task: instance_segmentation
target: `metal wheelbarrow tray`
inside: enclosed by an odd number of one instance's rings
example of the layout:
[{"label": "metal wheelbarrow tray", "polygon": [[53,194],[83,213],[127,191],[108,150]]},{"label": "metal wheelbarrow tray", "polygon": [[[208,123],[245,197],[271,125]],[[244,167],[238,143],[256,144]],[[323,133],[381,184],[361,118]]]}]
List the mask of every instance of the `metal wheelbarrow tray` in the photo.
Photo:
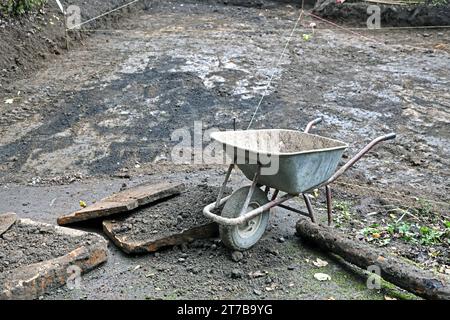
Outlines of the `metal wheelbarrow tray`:
[{"label": "metal wheelbarrow tray", "polygon": [[235,163],[248,179],[253,180],[259,166],[258,162],[265,160],[270,161],[273,168],[273,174],[262,174],[258,176],[257,183],[292,194],[302,193],[312,189],[328,179],[334,173],[343,153],[348,146],[343,142],[319,136],[292,130],[272,129],[274,130],[255,130],[224,132],[217,132],[212,134],[212,138],[222,144],[229,157],[235,157]]},{"label": "metal wheelbarrow tray", "polygon": [[[394,133],[378,137],[371,142],[337,171],[336,170],[344,152],[348,145],[340,141],[308,133],[315,124],[321,122],[320,118],[309,123],[304,132],[278,129],[217,132],[211,134],[211,138],[221,144],[225,152],[232,160],[216,202],[212,203],[205,207],[203,211],[204,215],[218,223],[222,241],[229,247],[236,250],[245,250],[254,245],[262,236],[267,225],[270,210],[277,206],[304,215],[302,211],[282,204],[290,199],[302,195],[308,211],[308,215],[314,223],[315,219],[310,200],[307,193],[321,187],[325,187],[327,199],[328,225],[332,220],[331,190],[329,185],[333,182],[379,142],[396,138]],[[230,196],[222,198],[224,189],[235,166],[239,168],[249,180],[252,180],[252,185],[237,190]],[[211,211],[226,203],[220,216]],[[279,197],[280,191],[286,193]]]}]

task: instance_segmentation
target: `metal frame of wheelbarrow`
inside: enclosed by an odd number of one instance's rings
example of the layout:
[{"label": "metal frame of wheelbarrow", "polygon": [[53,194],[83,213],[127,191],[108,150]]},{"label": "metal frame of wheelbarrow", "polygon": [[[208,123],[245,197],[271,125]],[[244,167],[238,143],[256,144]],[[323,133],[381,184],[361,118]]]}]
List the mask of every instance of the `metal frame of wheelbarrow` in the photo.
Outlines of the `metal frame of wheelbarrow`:
[{"label": "metal frame of wheelbarrow", "polygon": [[[275,189],[270,201],[264,205],[246,213],[255,189],[259,186],[257,182],[260,175],[261,168],[261,164],[258,164],[258,168],[253,180],[245,201],[241,210],[240,216],[236,218],[228,218],[220,216],[211,212],[211,210],[219,208],[223,204],[232,196],[222,197],[232,171],[236,164],[234,163],[229,166],[226,174],[225,179],[221,187],[216,201],[206,206],[203,211],[204,215],[219,224],[233,226],[243,224],[270,209],[277,206],[296,213],[307,216],[315,223],[316,221],[311,203],[307,193],[288,194],[278,197],[280,190]],[[326,194],[327,209],[328,219],[328,225],[332,224],[332,198],[330,184],[334,181],[351,167],[376,145],[380,142],[396,138],[396,133],[386,134],[373,140],[330,177],[330,178],[314,189],[318,189],[325,186]],[[287,201],[302,195],[305,202],[308,214],[296,209],[283,204]],[[313,126],[321,122],[323,118],[318,118],[308,123],[304,133],[308,133]],[[265,192],[268,196],[271,187],[265,186]]]}]

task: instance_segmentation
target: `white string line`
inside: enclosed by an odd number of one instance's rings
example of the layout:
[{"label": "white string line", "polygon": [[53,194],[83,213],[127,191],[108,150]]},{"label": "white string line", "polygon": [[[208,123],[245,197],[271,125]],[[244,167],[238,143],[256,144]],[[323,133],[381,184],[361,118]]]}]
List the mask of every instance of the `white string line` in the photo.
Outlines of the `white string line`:
[{"label": "white string line", "polygon": [[111,10],[100,15],[78,24],[69,28],[68,29],[68,30],[72,30],[80,27],[81,26],[91,22],[98,19],[111,13],[119,10],[137,2],[141,0],[134,0],[126,4]]},{"label": "white string line", "polygon": [[298,18],[290,34],[281,54],[277,63],[266,86],[257,106],[254,112],[249,124],[247,128],[247,130],[249,130],[266,95],[267,95],[267,91],[270,86],[275,75],[275,73],[281,63],[282,60],[293,35],[296,30],[304,11],[302,9]]}]

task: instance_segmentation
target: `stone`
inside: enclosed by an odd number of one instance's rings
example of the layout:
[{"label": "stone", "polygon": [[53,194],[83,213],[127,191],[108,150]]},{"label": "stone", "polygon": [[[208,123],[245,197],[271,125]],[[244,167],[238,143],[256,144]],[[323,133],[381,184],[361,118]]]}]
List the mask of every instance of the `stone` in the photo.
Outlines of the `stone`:
[{"label": "stone", "polygon": [[234,251],[231,256],[231,257],[234,262],[238,262],[242,260],[243,259],[243,255],[242,252],[238,251]]}]

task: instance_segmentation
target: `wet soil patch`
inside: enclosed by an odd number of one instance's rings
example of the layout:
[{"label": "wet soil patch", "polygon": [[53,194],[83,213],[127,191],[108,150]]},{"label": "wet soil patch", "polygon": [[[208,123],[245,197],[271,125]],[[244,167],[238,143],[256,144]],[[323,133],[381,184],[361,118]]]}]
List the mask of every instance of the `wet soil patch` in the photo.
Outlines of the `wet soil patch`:
[{"label": "wet soil patch", "polygon": [[[59,114],[54,114],[48,123],[26,134],[21,138],[10,144],[0,146],[0,161],[8,162],[13,154],[17,160],[11,163],[10,169],[18,171],[29,157],[36,158],[43,154],[65,149],[76,143],[73,138],[64,136],[54,137],[54,135],[71,129],[87,119],[92,120],[97,119],[89,130],[95,130],[99,136],[99,144],[108,136],[122,134],[126,139],[112,142],[106,154],[94,154],[74,162],[78,166],[85,166],[89,168],[89,174],[111,174],[134,160],[141,162],[150,162],[170,146],[176,145],[179,141],[173,141],[170,136],[176,130],[201,118],[206,127],[228,129],[232,128],[232,120],[229,116],[221,115],[223,106],[228,106],[237,113],[242,114],[253,109],[257,99],[242,100],[209,90],[198,76],[189,72],[166,72],[177,63],[170,57],[158,58],[158,66],[147,65],[143,72],[122,75],[120,79],[99,84],[101,88],[87,88],[74,94],[67,92],[62,94],[65,99],[55,98],[51,100],[61,108]],[[133,101],[133,106],[118,118],[111,110],[115,107],[120,108],[127,105]],[[31,146],[36,137],[48,141],[32,154]],[[160,102],[156,110],[148,102],[156,95]],[[240,71],[230,71],[229,78],[239,79]],[[232,88],[221,86],[222,90],[231,95]],[[0,120],[1,125],[12,120],[6,118]],[[239,110],[233,106],[239,104]],[[134,124],[131,128],[128,123]]]},{"label": "wet soil patch", "polygon": [[0,237],[0,274],[5,271],[55,258],[65,255],[77,248],[84,245],[89,245],[98,240],[98,236],[93,234],[85,234],[81,236],[71,236],[64,234],[58,233],[53,226],[37,225],[31,225],[17,220],[13,226]]}]

